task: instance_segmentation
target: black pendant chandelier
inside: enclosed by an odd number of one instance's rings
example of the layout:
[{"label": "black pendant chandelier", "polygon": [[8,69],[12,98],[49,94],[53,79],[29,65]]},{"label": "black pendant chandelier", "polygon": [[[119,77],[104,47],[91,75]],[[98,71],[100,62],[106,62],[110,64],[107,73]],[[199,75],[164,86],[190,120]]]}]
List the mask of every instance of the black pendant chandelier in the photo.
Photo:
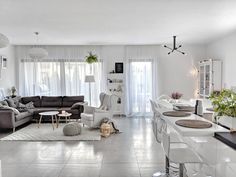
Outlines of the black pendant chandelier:
[{"label": "black pendant chandelier", "polygon": [[186,53],[179,50],[180,47],[181,49],[182,45],[179,45],[177,48],[176,43],[176,36],[173,36],[173,48],[169,47],[165,45],[163,47],[167,48],[171,50],[172,51],[168,52],[168,56],[169,55],[175,51],[176,51],[184,55],[186,55]]}]

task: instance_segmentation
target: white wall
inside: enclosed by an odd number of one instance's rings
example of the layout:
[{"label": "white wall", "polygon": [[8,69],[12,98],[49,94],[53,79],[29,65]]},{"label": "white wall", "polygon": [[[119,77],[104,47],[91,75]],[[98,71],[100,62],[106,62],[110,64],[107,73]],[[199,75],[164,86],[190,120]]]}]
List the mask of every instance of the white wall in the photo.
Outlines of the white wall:
[{"label": "white wall", "polygon": [[4,88],[6,94],[8,95],[10,94],[9,90],[11,87],[16,85],[16,79],[15,81],[16,75],[15,68],[15,59],[14,50],[14,46],[9,46],[5,48],[0,48],[0,55],[3,55],[7,57],[7,67],[6,69],[2,69],[2,76],[0,80],[0,88]]},{"label": "white wall", "polygon": [[201,60],[205,58],[206,54],[205,46],[203,45],[185,45],[181,50],[187,53],[187,55],[183,55],[175,52],[170,55],[167,55],[168,50],[164,48],[160,48],[160,57],[159,55],[160,60],[159,64],[160,84],[160,89],[161,87],[160,93],[163,94],[169,94],[175,91],[181,92],[183,95],[184,93],[183,98],[192,98],[197,96],[196,93],[197,93],[198,83],[197,77],[191,74],[192,69],[193,70],[194,66],[198,68],[197,61]]},{"label": "white wall", "polygon": [[207,45],[207,57],[210,58],[215,59],[219,59],[223,61],[223,74],[222,72],[223,80],[223,85],[224,87],[229,88],[232,86],[236,86],[236,30],[235,32],[230,34]]}]

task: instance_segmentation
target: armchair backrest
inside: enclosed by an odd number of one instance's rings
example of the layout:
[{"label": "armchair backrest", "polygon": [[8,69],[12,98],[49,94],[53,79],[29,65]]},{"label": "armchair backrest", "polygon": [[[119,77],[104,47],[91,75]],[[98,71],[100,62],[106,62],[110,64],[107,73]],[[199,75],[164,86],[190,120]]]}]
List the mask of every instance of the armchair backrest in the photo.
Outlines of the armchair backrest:
[{"label": "armchair backrest", "polygon": [[113,115],[115,103],[117,102],[117,99],[115,95],[113,95],[107,94],[102,92],[101,94],[100,92],[100,100],[101,104],[99,108],[100,109],[107,110],[111,115],[112,117]]}]

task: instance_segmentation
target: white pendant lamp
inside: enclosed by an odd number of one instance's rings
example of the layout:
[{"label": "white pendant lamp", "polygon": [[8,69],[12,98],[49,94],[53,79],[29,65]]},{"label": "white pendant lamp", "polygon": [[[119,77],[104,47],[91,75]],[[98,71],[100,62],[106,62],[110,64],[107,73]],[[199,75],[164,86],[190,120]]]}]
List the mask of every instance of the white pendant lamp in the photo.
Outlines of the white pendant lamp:
[{"label": "white pendant lamp", "polygon": [[[34,46],[36,47],[32,47],[29,51],[28,53],[31,58],[34,59],[40,59],[45,57],[49,55],[48,54],[47,50],[44,49],[40,47]],[[36,38],[37,43],[38,41],[38,37],[39,33],[37,32],[35,32]]]},{"label": "white pendant lamp", "polygon": [[9,44],[9,39],[4,35],[0,33],[0,48],[3,48],[8,46]]}]

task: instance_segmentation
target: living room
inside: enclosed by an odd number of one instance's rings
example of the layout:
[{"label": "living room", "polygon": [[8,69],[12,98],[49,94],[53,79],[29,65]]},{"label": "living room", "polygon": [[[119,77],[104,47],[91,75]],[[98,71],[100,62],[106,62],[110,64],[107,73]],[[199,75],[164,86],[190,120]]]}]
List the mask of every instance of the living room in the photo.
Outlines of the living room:
[{"label": "living room", "polygon": [[[236,117],[235,111],[221,110],[215,105],[219,98],[214,93],[222,94],[225,99],[227,93],[234,102],[229,107],[235,108],[235,100],[234,96],[236,88],[235,68],[236,24],[236,3],[232,0],[226,2],[209,0],[199,2],[182,0],[177,2],[156,0],[124,1],[76,1],[54,0],[28,1],[0,0],[0,99],[0,176],[88,176],[111,177],[140,176],[138,177],[171,175],[184,176],[220,176],[233,177],[236,153],[232,147],[215,138],[215,133],[234,130],[233,123],[223,122],[224,118],[215,121],[216,116]],[[163,138],[168,137],[172,140],[172,130],[178,137],[178,142],[185,143],[189,146],[182,152],[187,153],[191,148],[190,162],[196,154],[200,160],[192,164],[178,162],[185,159],[173,160],[166,151]],[[207,122],[212,127],[207,129],[181,128],[163,113],[167,111],[178,112],[174,117],[181,117],[191,118]],[[176,107],[187,107],[192,111],[177,111]],[[164,133],[158,134],[158,125],[162,125]],[[214,150],[208,154],[209,150],[207,144]],[[168,132],[164,131],[166,125]],[[154,102],[152,107],[150,100]],[[160,120],[166,123],[160,124]]]}]

